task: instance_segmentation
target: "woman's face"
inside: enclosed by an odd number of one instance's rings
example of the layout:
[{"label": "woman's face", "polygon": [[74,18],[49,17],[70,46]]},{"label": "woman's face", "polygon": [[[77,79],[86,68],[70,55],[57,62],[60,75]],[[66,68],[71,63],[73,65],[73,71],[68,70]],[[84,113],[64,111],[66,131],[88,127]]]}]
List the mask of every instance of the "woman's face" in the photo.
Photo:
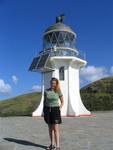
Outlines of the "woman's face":
[{"label": "woman's face", "polygon": [[55,89],[57,84],[55,80],[52,80],[50,84],[51,84],[51,88],[54,89]]}]

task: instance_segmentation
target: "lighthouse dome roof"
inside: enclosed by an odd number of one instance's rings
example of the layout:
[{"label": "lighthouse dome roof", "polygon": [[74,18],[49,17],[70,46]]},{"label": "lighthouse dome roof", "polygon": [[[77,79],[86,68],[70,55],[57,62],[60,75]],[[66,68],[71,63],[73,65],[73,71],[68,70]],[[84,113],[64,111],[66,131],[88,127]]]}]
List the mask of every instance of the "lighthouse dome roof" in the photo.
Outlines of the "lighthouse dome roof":
[{"label": "lighthouse dome roof", "polygon": [[75,32],[71,29],[72,28],[66,25],[61,22],[58,22],[54,24],[45,30],[44,34],[47,34],[54,31],[63,31],[70,32],[75,35]]}]

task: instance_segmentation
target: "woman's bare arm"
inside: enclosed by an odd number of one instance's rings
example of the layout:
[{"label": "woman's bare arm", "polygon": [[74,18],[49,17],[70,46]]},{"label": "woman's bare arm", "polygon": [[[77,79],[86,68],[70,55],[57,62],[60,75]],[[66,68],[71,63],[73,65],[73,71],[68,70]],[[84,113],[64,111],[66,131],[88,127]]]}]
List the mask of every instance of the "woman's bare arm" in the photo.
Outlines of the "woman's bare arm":
[{"label": "woman's bare arm", "polygon": [[64,104],[64,100],[63,95],[59,97],[61,104],[60,103],[60,108],[62,108]]}]

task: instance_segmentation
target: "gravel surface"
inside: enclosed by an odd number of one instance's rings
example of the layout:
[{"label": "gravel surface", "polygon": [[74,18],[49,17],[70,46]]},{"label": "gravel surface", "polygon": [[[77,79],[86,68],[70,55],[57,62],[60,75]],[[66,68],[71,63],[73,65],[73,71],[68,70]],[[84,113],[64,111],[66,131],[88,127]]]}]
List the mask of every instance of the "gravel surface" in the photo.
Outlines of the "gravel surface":
[{"label": "gravel surface", "polygon": [[[88,117],[62,118],[63,123],[60,126],[60,140],[61,150],[113,150],[113,111],[107,111],[105,112],[92,112],[92,116]],[[43,119],[44,118],[30,117],[0,117],[0,150],[41,150],[45,149],[46,146],[50,144],[50,142],[48,132],[48,127],[45,123]]]}]

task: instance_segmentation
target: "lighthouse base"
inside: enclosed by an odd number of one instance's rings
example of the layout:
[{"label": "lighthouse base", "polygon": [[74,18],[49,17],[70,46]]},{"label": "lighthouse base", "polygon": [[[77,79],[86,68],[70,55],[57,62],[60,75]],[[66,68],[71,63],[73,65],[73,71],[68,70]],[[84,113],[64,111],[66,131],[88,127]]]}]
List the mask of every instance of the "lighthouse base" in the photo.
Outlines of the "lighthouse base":
[{"label": "lighthouse base", "polygon": [[[75,57],[71,57],[71,56],[69,57],[52,57],[51,59],[53,66],[54,69],[56,69],[52,72],[44,73],[42,77],[42,96],[41,101],[39,107],[31,114],[34,116],[43,116],[43,107],[44,93],[44,89],[45,89],[49,88],[50,84],[50,81],[52,77],[55,77],[59,79],[60,83],[61,90],[63,94],[64,102],[64,104],[61,110],[61,116],[86,116],[91,115],[91,112],[87,110],[87,109],[84,105],[81,99],[80,93],[79,78],[79,73],[80,67],[86,64],[87,63],[83,60],[79,59]],[[61,80],[60,77],[60,69],[63,65],[64,71],[65,80]],[[59,101],[59,106],[60,104],[60,99]]]},{"label": "lighthouse base", "polygon": [[[91,112],[86,109],[82,103],[82,101],[80,99],[79,102],[81,101],[81,103],[78,104],[80,105],[76,105],[75,103],[75,106],[71,104],[70,103],[68,108],[67,106],[67,110],[65,105],[62,107],[61,114],[62,117],[76,117],[87,116],[91,116]],[[38,107],[32,114],[32,116],[37,117],[42,117],[43,115],[43,102],[44,96],[42,95],[41,101]]]}]

